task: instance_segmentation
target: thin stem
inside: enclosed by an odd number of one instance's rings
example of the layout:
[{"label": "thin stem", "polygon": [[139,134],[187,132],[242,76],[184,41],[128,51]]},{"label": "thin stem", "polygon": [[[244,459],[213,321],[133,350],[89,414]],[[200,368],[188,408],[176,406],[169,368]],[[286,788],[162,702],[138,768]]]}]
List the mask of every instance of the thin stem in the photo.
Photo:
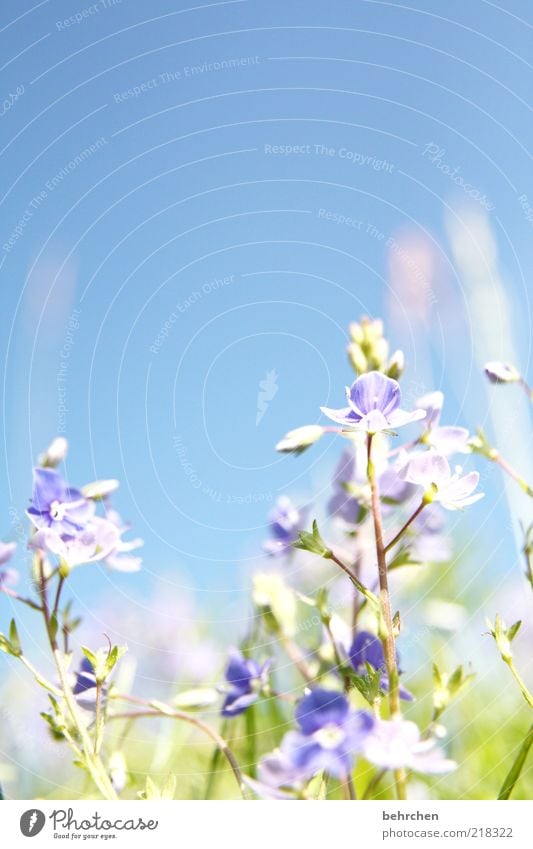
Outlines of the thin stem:
[{"label": "thin stem", "polygon": [[533,402],[533,388],[531,388],[525,380],[525,379],[521,377],[518,382],[522,389],[523,389],[529,400]]},{"label": "thin stem", "polygon": [[507,664],[510,670],[513,675],[519,686],[523,696],[530,708],[533,708],[533,696],[522,679],[513,661],[512,657],[504,657],[503,659]]},{"label": "thin stem", "polygon": [[515,480],[522,489],[528,496],[533,497],[533,489],[517,471],[511,466],[509,462],[502,457],[498,450],[494,448],[490,451],[489,458],[501,468],[514,480]]},{"label": "thin stem", "polygon": [[346,785],[348,790],[348,796],[350,800],[356,800],[357,796],[354,785],[353,778],[350,772],[348,772],[346,781]]},{"label": "thin stem", "polygon": [[95,712],[95,731],[94,752],[95,756],[99,754],[101,747],[103,735],[103,727],[104,723],[103,719],[102,702],[102,683],[97,680],[96,685]]},{"label": "thin stem", "polygon": [[53,608],[53,615],[57,616],[59,605],[61,593],[65,580],[64,576],[60,574],[58,581],[57,589],[54,603]]},{"label": "thin stem", "polygon": [[365,586],[362,583],[342,561],[331,551],[329,558],[341,568],[349,578],[356,589],[369,601],[375,604],[380,600]]},{"label": "thin stem", "polygon": [[[382,525],[379,488],[372,456],[372,448],[373,434],[368,434],[367,441],[367,474],[371,490],[371,507],[373,519],[379,580],[382,621],[380,625],[380,636],[382,641],[389,686],[389,702],[391,718],[400,717],[401,713],[399,693],[399,676],[397,664],[388,579],[388,575]],[[406,778],[404,769],[394,770],[397,796],[401,800],[406,798]]]},{"label": "thin stem", "polygon": [[47,634],[61,685],[62,695],[81,742],[84,763],[95,784],[104,797],[109,800],[117,800],[118,798],[103,764],[99,756],[94,752],[90,737],[69,684],[63,658],[58,648],[56,637],[53,630],[47,594],[47,582],[44,572],[44,566],[42,557],[38,555],[39,579],[42,608]]},{"label": "thin stem", "polygon": [[[129,712],[121,712],[110,714],[107,719],[132,719],[156,717],[159,718],[170,718],[186,722],[192,725],[210,737],[225,756],[238,784],[243,799],[247,799],[246,788],[243,777],[235,757],[232,752],[227,743],[217,732],[198,718],[181,711],[170,709],[168,711],[158,710],[156,708]],[[124,698],[121,696],[115,696],[115,698]]]},{"label": "thin stem", "polygon": [[423,500],[422,501],[415,511],[405,523],[400,530],[389,543],[385,546],[384,551],[386,553],[397,544],[402,537],[406,531],[419,515],[427,504],[427,501]]},{"label": "thin stem", "polygon": [[6,587],[0,587],[0,592],[16,600],[17,601],[26,605],[37,611],[42,613],[42,607],[32,600],[28,598],[20,596],[17,592]]},{"label": "thin stem", "polygon": [[374,792],[385,775],[387,771],[386,769],[381,769],[380,771],[376,772],[370,781],[366,788],[362,797],[363,800],[367,800],[371,798]]},{"label": "thin stem", "polygon": [[62,697],[62,692],[45,678],[24,655],[19,655],[19,659],[26,667],[30,671],[37,682],[58,698]]},{"label": "thin stem", "polygon": [[68,682],[66,672],[60,651],[56,648],[53,653],[61,683],[64,699],[75,727],[81,740],[85,763],[94,782],[104,797],[109,800],[117,800],[118,798],[100,758],[94,753],[92,744],[85,724],[79,713],[78,707]]},{"label": "thin stem", "polygon": [[278,634],[278,635],[285,651],[289,658],[294,664],[302,676],[308,683],[312,683],[315,679],[315,677],[309,668],[301,651],[297,644],[287,636],[281,633]]}]

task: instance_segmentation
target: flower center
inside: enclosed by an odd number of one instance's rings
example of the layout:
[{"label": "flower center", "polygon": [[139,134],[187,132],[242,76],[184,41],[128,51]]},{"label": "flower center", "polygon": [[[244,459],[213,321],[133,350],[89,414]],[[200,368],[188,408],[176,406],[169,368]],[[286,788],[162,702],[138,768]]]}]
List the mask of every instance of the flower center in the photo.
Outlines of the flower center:
[{"label": "flower center", "polygon": [[58,501],[53,501],[50,506],[50,514],[51,518],[55,521],[62,521],[65,517],[67,510],[67,506]]},{"label": "flower center", "polygon": [[316,740],[323,749],[334,749],[342,743],[346,736],[344,730],[337,725],[331,723],[318,730],[314,735]]}]

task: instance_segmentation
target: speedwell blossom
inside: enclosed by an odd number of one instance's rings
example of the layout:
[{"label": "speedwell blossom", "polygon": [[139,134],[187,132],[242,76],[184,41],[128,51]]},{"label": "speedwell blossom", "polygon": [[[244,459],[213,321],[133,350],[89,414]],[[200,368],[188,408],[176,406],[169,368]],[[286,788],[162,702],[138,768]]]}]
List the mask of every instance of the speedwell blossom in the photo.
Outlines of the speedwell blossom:
[{"label": "speedwell blossom", "polygon": [[462,476],[459,468],[453,475],[446,457],[433,451],[411,455],[403,472],[403,476],[406,481],[422,487],[424,491],[424,498],[428,503],[435,502],[441,503],[443,507],[449,510],[457,510],[474,503],[483,497],[482,493],[473,494],[479,482],[479,473],[475,471]]},{"label": "speedwell blossom", "polygon": [[[360,631],[355,635],[349,651],[349,655],[351,663],[356,673],[363,676],[367,671],[366,666],[367,662],[375,670],[381,669],[382,673],[380,684],[381,689],[385,690],[389,690],[389,683],[387,674],[384,654],[382,644],[377,636],[367,631]],[[400,698],[409,701],[413,699],[412,693],[400,686]]]},{"label": "speedwell blossom", "polygon": [[[72,691],[79,705],[86,710],[95,710],[96,705],[97,683],[93,667],[88,659],[85,656],[81,661],[79,669],[75,672],[75,682]],[[105,686],[103,689],[105,695]]]},{"label": "speedwell blossom", "polygon": [[424,418],[426,414],[424,410],[416,410],[410,413],[400,409],[401,395],[401,390],[398,382],[376,371],[361,375],[350,387],[346,387],[347,407],[339,409],[333,409],[321,407],[322,412],[332,420],[350,429],[361,430],[371,433],[393,429]]},{"label": "speedwell blossom", "polygon": [[241,714],[252,704],[258,700],[261,691],[267,682],[268,674],[271,664],[271,660],[267,660],[261,666],[255,661],[246,657],[239,651],[232,651],[229,662],[225,672],[225,677],[230,687],[224,688],[225,698],[221,712],[223,716],[232,717]]},{"label": "speedwell blossom", "polygon": [[264,550],[269,554],[274,556],[285,553],[286,550],[291,548],[293,542],[297,540],[299,533],[302,529],[304,524],[304,517],[301,512],[294,505],[288,496],[281,496],[277,501],[275,507],[268,515],[269,528],[272,538],[263,543]]},{"label": "speedwell blossom", "polygon": [[0,541],[0,589],[4,586],[8,586],[17,583],[19,576],[18,572],[14,569],[10,568],[5,568],[7,563],[9,563],[16,549],[17,545],[15,542],[7,543]]},{"label": "speedwell blossom", "polygon": [[125,572],[135,572],[141,570],[142,558],[131,553],[144,545],[143,539],[137,537],[128,541],[122,539],[122,535],[131,528],[131,524],[123,522],[118,512],[109,507],[106,510],[106,520],[110,523],[114,525],[118,532],[118,538],[112,550],[103,558],[106,565],[113,570]]},{"label": "speedwell blossom", "polygon": [[413,722],[397,718],[390,720],[376,719],[371,733],[366,736],[364,743],[364,755],[371,763],[386,769],[397,769],[406,768],[417,772],[429,774],[442,774],[453,770],[457,767],[454,761],[446,759],[442,751],[438,746],[434,738],[422,739],[418,726]]},{"label": "speedwell blossom", "polygon": [[325,770],[332,776],[343,779],[351,772],[356,754],[362,751],[366,739],[374,726],[374,719],[369,712],[352,710],[344,694],[317,687],[298,703],[295,713],[298,730],[288,732],[283,739],[280,749],[262,760],[259,769],[260,778],[264,783],[279,786],[290,786],[309,779],[321,770]]},{"label": "speedwell blossom", "polygon": [[31,503],[27,513],[34,526],[38,529],[51,529],[63,539],[68,539],[73,537],[85,527],[95,510],[94,504],[86,499],[78,489],[70,487],[55,469],[36,467],[33,473],[33,487]]},{"label": "speedwell blossom", "polygon": [[467,429],[459,426],[443,426],[439,424],[445,396],[439,390],[425,395],[416,402],[416,408],[426,411],[426,417],[423,422],[424,429],[421,440],[424,444],[428,445],[440,453],[446,456],[456,453],[469,453],[468,441],[469,433]]},{"label": "speedwell blossom", "polygon": [[100,561],[104,561],[115,552],[120,543],[120,531],[112,522],[94,515],[80,532],[75,536],[64,539],[54,528],[43,528],[37,531],[30,539],[28,546],[33,549],[39,549],[55,555],[65,562],[71,568],[83,564]]}]

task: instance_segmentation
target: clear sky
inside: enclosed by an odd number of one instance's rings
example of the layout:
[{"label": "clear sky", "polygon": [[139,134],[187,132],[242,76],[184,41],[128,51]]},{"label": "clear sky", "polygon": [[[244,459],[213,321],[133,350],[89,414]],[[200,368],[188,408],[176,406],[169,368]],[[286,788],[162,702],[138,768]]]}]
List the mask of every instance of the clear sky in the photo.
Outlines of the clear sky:
[{"label": "clear sky", "polygon": [[[483,382],[481,362],[513,353],[524,372],[530,368],[530,280],[533,210],[529,145],[531,137],[531,8],[527,0],[422,2],[232,0],[218,3],[60,0],[3,0],[0,19],[2,49],[0,319],[3,370],[1,532],[12,539],[29,497],[32,460],[59,431],[71,440],[66,472],[74,485],[102,476],[121,479],[116,505],[145,540],[143,576],[106,575],[104,584],[88,568],[75,579],[85,602],[114,586],[129,597],[140,598],[160,579],[223,594],[237,590],[257,558],[271,501],[286,491],[305,504],[326,485],[341,444],[325,441],[298,459],[276,456],[273,445],[290,428],[320,420],[319,405],[339,406],[351,373],[345,357],[346,325],[364,313],[385,318],[395,343],[404,346],[409,366],[404,385],[408,403],[433,387],[445,390],[447,421],[473,426],[508,421],[515,455],[531,454],[530,423],[512,389],[494,391]],[[482,552],[504,538],[510,555],[494,565],[507,568],[517,555],[500,474],[484,469],[487,498],[467,514],[463,534],[482,526]],[[265,379],[275,389],[263,415],[258,417],[258,394]]]}]

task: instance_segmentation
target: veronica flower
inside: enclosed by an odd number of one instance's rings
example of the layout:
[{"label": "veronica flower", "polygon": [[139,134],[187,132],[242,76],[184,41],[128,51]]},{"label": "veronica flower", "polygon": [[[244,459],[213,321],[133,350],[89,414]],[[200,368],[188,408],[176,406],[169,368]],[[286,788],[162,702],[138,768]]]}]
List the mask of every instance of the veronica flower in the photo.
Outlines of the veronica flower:
[{"label": "veronica flower", "polygon": [[8,568],[4,568],[11,559],[16,549],[17,545],[16,543],[5,543],[0,540],[0,591],[3,586],[8,586],[16,584],[19,578],[19,574],[16,569]]},{"label": "veronica flower", "polygon": [[474,503],[483,497],[482,493],[472,494],[478,485],[480,473],[473,471],[461,477],[459,468],[453,476],[449,464],[445,457],[433,451],[412,455],[403,472],[404,480],[424,488],[424,497],[428,503],[435,502],[441,503],[443,507],[449,510],[457,510]]},{"label": "veronica flower", "polygon": [[[360,631],[355,636],[349,651],[349,657],[352,665],[355,671],[358,675],[364,675],[367,671],[366,666],[367,662],[374,670],[382,669],[380,688],[386,691],[389,689],[389,683],[386,671],[386,666],[382,644],[377,636],[367,631]],[[409,701],[413,700],[412,694],[404,688],[400,686],[400,698]]]},{"label": "veronica flower", "polygon": [[83,564],[100,561],[104,561],[115,552],[120,543],[120,530],[111,522],[98,516],[94,516],[76,536],[65,539],[53,528],[44,528],[36,532],[29,541],[28,546],[33,549],[39,549],[59,557],[71,568]]},{"label": "veronica flower", "polygon": [[274,556],[285,553],[286,550],[291,548],[293,542],[297,540],[300,530],[302,530],[304,523],[304,517],[301,511],[298,510],[287,496],[281,496],[277,501],[275,506],[268,516],[269,525],[269,529],[272,539],[266,540],[263,544],[263,549],[269,554]]},{"label": "veronica flower", "polygon": [[426,417],[423,422],[424,430],[421,441],[433,448],[438,452],[446,456],[456,453],[469,453],[468,441],[469,433],[467,429],[459,426],[439,426],[444,399],[443,392],[437,391],[426,395],[416,401],[416,408],[426,411]]},{"label": "veronica flower", "polygon": [[295,712],[298,730],[288,732],[283,739],[280,749],[261,761],[259,771],[261,781],[276,786],[290,786],[309,779],[322,769],[335,777],[345,779],[352,770],[355,756],[362,751],[366,739],[374,726],[375,720],[369,712],[352,710],[346,697],[338,692],[317,688],[299,702]]},{"label": "veronica flower", "polygon": [[267,682],[268,674],[271,664],[271,659],[261,665],[257,664],[254,660],[247,658],[239,651],[232,651],[224,677],[230,686],[224,690],[225,699],[221,712],[223,716],[232,717],[241,714],[252,704],[257,701],[262,690]]},{"label": "veronica flower", "polygon": [[420,731],[414,722],[401,719],[384,720],[376,719],[372,730],[364,739],[364,755],[366,759],[378,766],[388,769],[399,769],[404,768],[411,769],[417,772],[431,774],[442,774],[456,769],[456,762],[447,759],[433,738],[421,739]]},{"label": "veronica flower", "polygon": [[[75,674],[75,682],[72,691],[80,707],[90,711],[94,711],[96,706],[97,684],[96,679],[92,665],[88,659],[84,657],[81,662],[78,670]],[[105,686],[103,690],[105,693]]]},{"label": "veronica flower", "polygon": [[122,536],[126,531],[130,529],[131,525],[123,522],[120,516],[114,509],[108,508],[106,511],[106,520],[114,525],[118,531],[118,538],[114,547],[111,551],[104,559],[105,564],[112,570],[126,572],[135,572],[141,569],[142,561],[142,557],[130,555],[131,553],[144,545],[144,541],[138,537],[128,541],[123,540]]},{"label": "veronica flower", "polygon": [[55,469],[36,467],[33,473],[33,487],[31,504],[26,513],[35,527],[39,529],[51,529],[63,539],[72,538],[83,529],[94,513],[94,504],[86,499],[79,490],[70,487]]},{"label": "veronica flower", "polygon": [[396,428],[425,417],[425,411],[419,409],[409,413],[400,409],[401,393],[399,383],[379,372],[375,371],[361,375],[350,387],[346,387],[347,407],[339,409],[333,409],[321,407],[322,412],[332,420],[351,429],[360,430],[372,433]]}]

